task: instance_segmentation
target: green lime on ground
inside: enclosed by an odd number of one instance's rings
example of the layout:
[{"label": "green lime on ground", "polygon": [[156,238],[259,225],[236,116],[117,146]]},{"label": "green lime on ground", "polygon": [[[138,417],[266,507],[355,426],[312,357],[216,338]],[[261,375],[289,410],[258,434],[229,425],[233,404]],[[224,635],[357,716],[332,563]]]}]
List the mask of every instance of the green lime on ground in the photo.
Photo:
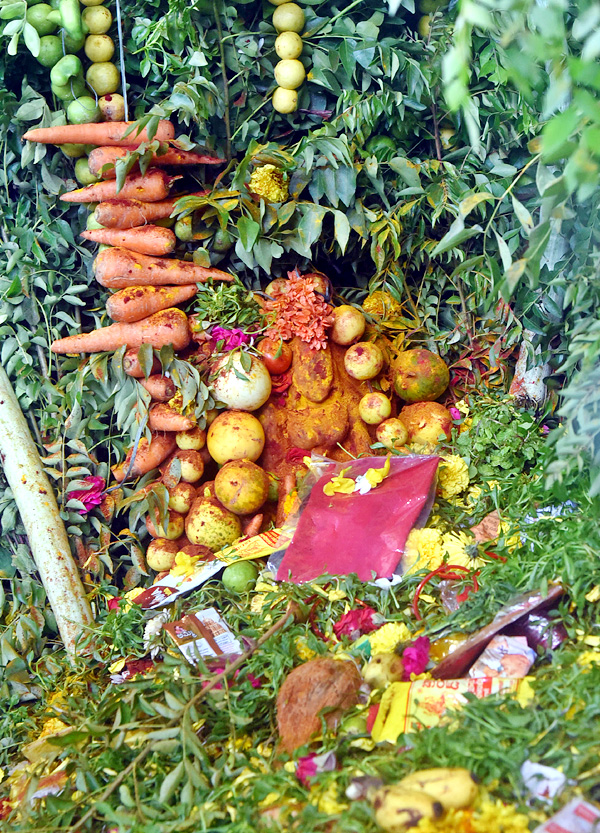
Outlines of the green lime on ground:
[{"label": "green lime on ground", "polygon": [[235,593],[240,593],[251,590],[254,586],[258,575],[258,570],[252,562],[247,560],[242,560],[231,564],[225,568],[222,577],[223,584],[228,591]]},{"label": "green lime on ground", "polygon": [[77,159],[75,163],[75,176],[77,180],[83,187],[97,182],[99,178],[90,171],[87,158],[84,156]]}]

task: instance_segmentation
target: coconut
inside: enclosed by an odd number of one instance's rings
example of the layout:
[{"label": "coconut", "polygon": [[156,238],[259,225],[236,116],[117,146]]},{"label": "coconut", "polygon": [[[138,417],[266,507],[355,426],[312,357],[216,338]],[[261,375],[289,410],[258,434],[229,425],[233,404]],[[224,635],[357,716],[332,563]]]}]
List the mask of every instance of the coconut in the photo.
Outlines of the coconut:
[{"label": "coconut", "polygon": [[398,396],[406,402],[411,403],[436,400],[444,393],[449,383],[449,371],[447,365],[437,354],[425,349],[418,348],[400,352],[392,364],[392,375],[394,388]]},{"label": "coconut", "polygon": [[217,463],[221,464],[234,460],[246,459],[254,462],[259,458],[264,448],[265,438],[263,427],[256,417],[244,411],[225,411],[220,414],[210,426],[207,435],[207,447],[211,456]]},{"label": "coconut", "polygon": [[408,433],[409,442],[437,444],[441,435],[450,440],[453,421],[449,410],[439,403],[426,401],[405,406],[399,414],[399,419],[404,425]]},{"label": "coconut", "polygon": [[[224,356],[216,365],[214,369],[217,375],[212,383],[212,388],[216,399],[224,403],[227,407],[244,411],[254,411],[261,407],[269,398],[271,391],[271,377],[263,362],[255,356],[238,351]],[[243,365],[249,366],[248,371]]]}]

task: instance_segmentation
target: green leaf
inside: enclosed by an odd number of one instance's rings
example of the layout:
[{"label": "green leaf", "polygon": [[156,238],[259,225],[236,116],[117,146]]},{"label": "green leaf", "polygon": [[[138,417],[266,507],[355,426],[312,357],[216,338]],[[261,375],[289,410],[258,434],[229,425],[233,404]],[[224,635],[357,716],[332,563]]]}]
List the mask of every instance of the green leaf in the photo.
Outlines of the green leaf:
[{"label": "green leaf", "polygon": [[579,116],[573,105],[566,110],[553,117],[543,128],[541,139],[541,154],[545,163],[553,163],[568,155],[573,145],[569,140],[579,123]]},{"label": "green leaf", "polygon": [[462,217],[457,217],[446,234],[438,243],[431,253],[433,257],[440,255],[459,245],[474,236],[480,234],[483,230],[481,226],[477,225],[467,229],[464,226],[464,221]]},{"label": "green leaf", "polygon": [[412,188],[420,188],[421,186],[419,171],[419,166],[403,157],[395,157],[390,160],[388,164],[390,168],[399,174],[407,185]]},{"label": "green leaf", "polygon": [[512,200],[513,208],[518,219],[526,233],[529,234],[534,225],[532,217],[530,213],[524,205],[512,194]]},{"label": "green leaf", "polygon": [[246,215],[242,215],[237,222],[237,226],[239,233],[241,243],[246,251],[251,251],[259,235],[261,229],[259,223],[258,223],[250,217]]},{"label": "green leaf", "polygon": [[161,785],[159,793],[159,802],[163,804],[167,804],[174,794],[177,787],[184,773],[184,764],[182,760],[171,772],[166,775]]},{"label": "green leaf", "polygon": [[509,247],[505,241],[494,229],[494,233],[497,241],[500,257],[502,262],[502,266],[505,272],[508,271],[512,263],[512,258]]},{"label": "green leaf", "polygon": [[25,44],[33,56],[36,57],[40,54],[40,37],[36,29],[32,25],[25,21],[23,32],[24,40]]},{"label": "green leaf", "polygon": [[496,199],[493,195],[487,192],[479,192],[468,196],[459,203],[459,212],[462,217],[466,217],[474,208],[482,202]]},{"label": "green leaf", "polygon": [[334,224],[335,238],[343,254],[345,252],[350,233],[350,225],[346,214],[338,210],[333,210],[334,218]]}]

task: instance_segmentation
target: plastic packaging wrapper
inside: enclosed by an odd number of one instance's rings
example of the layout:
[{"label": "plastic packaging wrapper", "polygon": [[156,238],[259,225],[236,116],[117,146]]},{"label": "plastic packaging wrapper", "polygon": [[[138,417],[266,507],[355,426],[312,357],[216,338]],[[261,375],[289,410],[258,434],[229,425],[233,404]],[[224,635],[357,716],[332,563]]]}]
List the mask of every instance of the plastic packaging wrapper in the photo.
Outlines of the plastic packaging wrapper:
[{"label": "plastic packaging wrapper", "polygon": [[[399,566],[408,534],[414,526],[422,526],[426,521],[435,497],[436,473],[439,460],[438,456],[390,456],[389,473],[375,487],[363,492],[364,478],[369,469],[381,470],[387,462],[385,457],[360,458],[349,463],[338,463],[322,458],[313,458],[312,466],[300,496],[300,506],[283,528],[284,535],[292,533],[292,539],[284,555],[271,558],[268,565],[279,580],[290,580],[297,583],[307,582],[324,574],[347,575],[355,572],[361,581],[391,577]],[[347,480],[356,480],[358,492],[325,494],[323,488],[335,478]]]},{"label": "plastic packaging wrapper", "polygon": [[536,658],[536,653],[528,646],[526,637],[512,637],[504,635],[496,635],[490,642],[469,671],[469,677],[473,678],[488,677],[500,677],[521,678],[527,675]]},{"label": "plastic packaging wrapper", "polygon": [[580,799],[574,799],[557,813],[541,825],[535,828],[534,833],[596,833],[600,824],[600,810],[591,804]]},{"label": "plastic packaging wrapper", "polygon": [[395,743],[400,735],[450,722],[445,715],[446,711],[456,710],[467,703],[466,693],[482,698],[495,694],[513,694],[523,708],[533,700],[533,691],[527,678],[519,679],[497,678],[470,679],[438,680],[429,679],[391,683],[384,692],[371,734],[374,741],[378,743],[384,741]]}]

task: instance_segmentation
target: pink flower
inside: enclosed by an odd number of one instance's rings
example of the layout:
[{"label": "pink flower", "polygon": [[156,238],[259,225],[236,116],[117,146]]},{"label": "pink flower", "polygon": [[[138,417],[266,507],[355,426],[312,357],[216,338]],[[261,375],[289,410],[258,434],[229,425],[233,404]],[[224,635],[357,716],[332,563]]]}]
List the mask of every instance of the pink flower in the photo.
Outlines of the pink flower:
[{"label": "pink flower", "polygon": [[254,675],[252,673],[248,672],[246,676],[252,687],[253,688],[259,688],[262,686],[262,682],[260,678],[258,678]]},{"label": "pink flower", "polygon": [[415,641],[405,648],[402,654],[402,659],[404,666],[404,673],[403,677],[404,681],[409,681],[413,673],[417,675],[424,672],[429,660],[430,639],[426,637],[418,637]]},{"label": "pink flower", "polygon": [[225,351],[232,350],[250,342],[250,336],[241,329],[237,328],[231,329],[224,328],[217,325],[212,327],[210,331],[211,341],[215,344],[223,340],[224,343],[221,349]]},{"label": "pink flower", "polygon": [[343,635],[356,639],[363,634],[367,634],[379,628],[385,619],[373,609],[369,607],[362,608],[351,610],[343,615],[338,622],[333,625],[333,630],[338,639]]},{"label": "pink flower", "polygon": [[541,427],[541,434],[545,436],[549,434],[550,430],[549,426],[545,424],[544,423]]},{"label": "pink flower", "polygon": [[99,505],[102,501],[102,494],[105,487],[105,480],[101,477],[91,475],[83,478],[83,482],[90,483],[90,489],[85,489],[68,491],[66,495],[67,500],[75,499],[83,503],[85,508],[79,510],[79,514],[86,514],[94,507]]},{"label": "pink flower", "polygon": [[319,755],[313,754],[299,758],[296,768],[296,775],[298,779],[305,788],[308,788],[310,779],[319,773],[333,771],[337,768],[337,760],[333,751]]},{"label": "pink flower", "polygon": [[458,421],[460,420],[462,416],[460,411],[456,408],[452,407],[448,409],[451,416],[454,421]]}]

